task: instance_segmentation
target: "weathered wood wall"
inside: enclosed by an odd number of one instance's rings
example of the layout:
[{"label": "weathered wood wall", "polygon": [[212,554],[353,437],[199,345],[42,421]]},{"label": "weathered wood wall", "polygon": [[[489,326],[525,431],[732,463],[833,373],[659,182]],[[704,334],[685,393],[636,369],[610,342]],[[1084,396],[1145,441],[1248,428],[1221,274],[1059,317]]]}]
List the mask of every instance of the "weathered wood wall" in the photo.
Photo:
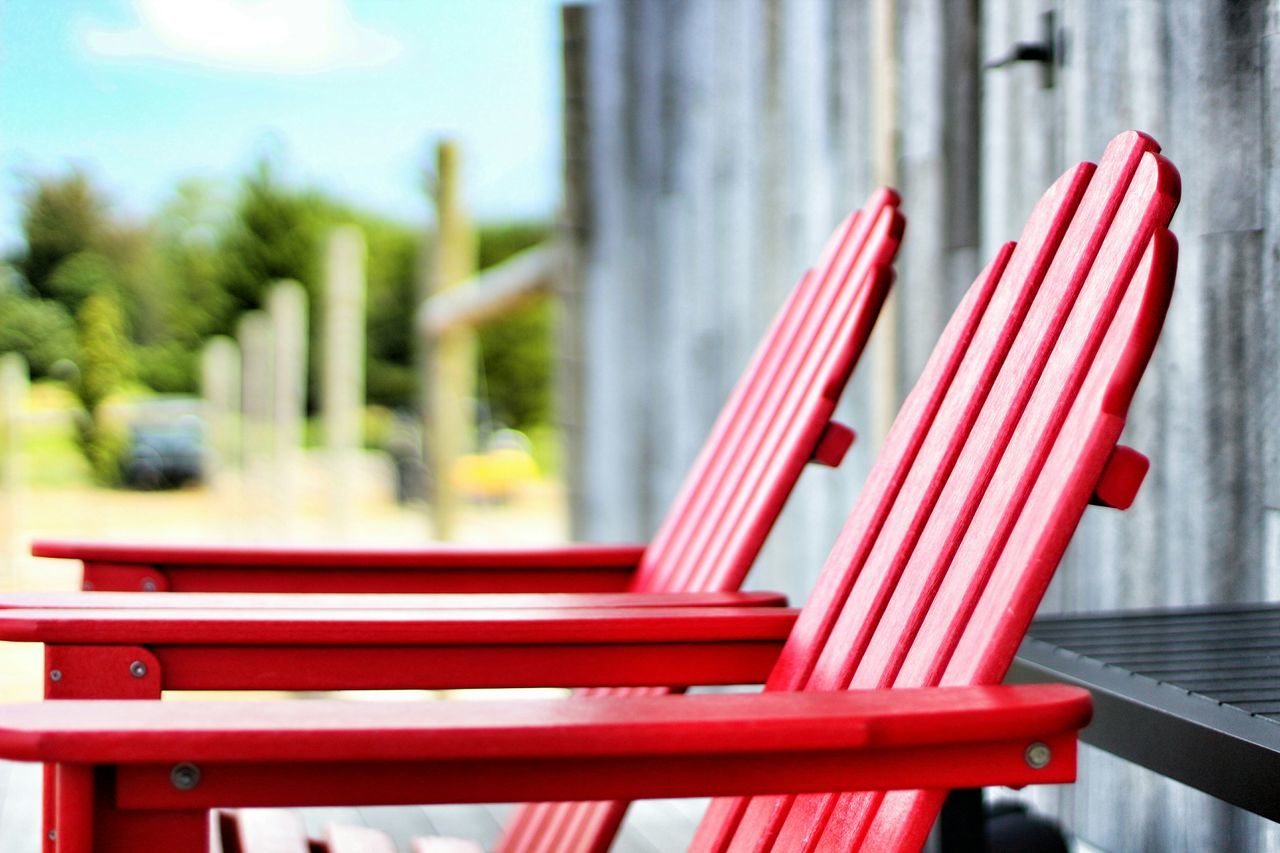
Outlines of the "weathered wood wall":
[{"label": "weathered wood wall", "polygon": [[[906,0],[889,4],[896,58],[897,172],[908,220],[889,363],[866,357],[842,403],[843,418],[863,436],[844,468],[808,472],[750,582],[804,598],[866,472],[881,416],[873,376],[897,376],[894,399],[909,387],[960,293],[996,245],[1015,236],[1035,199],[1069,163],[1096,158],[1114,133],[1135,126],[1157,137],[1183,175],[1183,202],[1173,224],[1182,245],[1178,289],[1162,341],[1133,411],[1127,441],[1153,457],[1153,473],[1132,512],[1090,511],[1045,606],[1064,610],[1280,598],[1280,137],[1280,3],[1250,0]],[[593,6],[589,31],[590,231],[585,264],[580,530],[590,538],[639,538],[651,533],[765,324],[833,226],[873,185],[873,0],[618,1]],[[1277,827],[1088,749],[1080,785],[1035,797],[1104,849],[1276,849]],[[983,72],[982,61],[1041,34],[1041,11],[1053,8],[1065,33],[1067,53],[1052,88],[1043,87],[1040,67],[1023,64]]]}]

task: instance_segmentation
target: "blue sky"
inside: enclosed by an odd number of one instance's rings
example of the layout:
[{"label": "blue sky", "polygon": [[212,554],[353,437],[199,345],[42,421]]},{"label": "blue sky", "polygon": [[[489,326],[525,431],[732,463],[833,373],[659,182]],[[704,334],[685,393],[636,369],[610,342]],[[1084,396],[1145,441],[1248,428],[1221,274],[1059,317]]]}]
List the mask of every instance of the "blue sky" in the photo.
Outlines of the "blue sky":
[{"label": "blue sky", "polygon": [[446,133],[464,145],[466,196],[478,218],[550,216],[559,200],[559,126],[558,3],[554,0],[95,0],[62,3],[45,0],[0,0],[0,250],[9,251],[20,241],[18,200],[26,175],[56,173],[76,164],[86,168],[126,217],[144,218],[162,204],[178,181],[192,177],[234,181],[265,151],[282,157],[290,181],[323,188],[360,205],[411,222],[429,218],[420,176],[433,140]]}]

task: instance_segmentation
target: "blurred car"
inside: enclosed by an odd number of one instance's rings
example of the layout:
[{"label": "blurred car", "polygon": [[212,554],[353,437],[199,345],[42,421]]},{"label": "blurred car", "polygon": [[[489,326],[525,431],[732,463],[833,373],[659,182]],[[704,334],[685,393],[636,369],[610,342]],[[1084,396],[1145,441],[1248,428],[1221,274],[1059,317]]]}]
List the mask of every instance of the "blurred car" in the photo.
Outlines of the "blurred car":
[{"label": "blurred car", "polygon": [[121,472],[124,486],[136,489],[173,489],[202,481],[205,453],[205,429],[203,420],[192,409],[191,403],[185,400],[167,400],[145,403],[132,408],[129,417],[129,442],[121,460]]}]

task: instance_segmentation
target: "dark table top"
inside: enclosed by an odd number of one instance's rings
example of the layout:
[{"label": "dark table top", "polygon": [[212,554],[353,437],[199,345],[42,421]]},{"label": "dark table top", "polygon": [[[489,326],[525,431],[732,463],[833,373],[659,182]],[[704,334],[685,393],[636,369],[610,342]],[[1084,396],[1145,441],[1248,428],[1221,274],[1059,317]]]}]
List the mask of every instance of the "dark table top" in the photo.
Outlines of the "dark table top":
[{"label": "dark table top", "polygon": [[1095,720],[1080,734],[1083,741],[1268,818],[1280,821],[1280,603],[1124,611],[1036,619],[1006,682],[1064,681],[1092,690],[1095,704]]}]

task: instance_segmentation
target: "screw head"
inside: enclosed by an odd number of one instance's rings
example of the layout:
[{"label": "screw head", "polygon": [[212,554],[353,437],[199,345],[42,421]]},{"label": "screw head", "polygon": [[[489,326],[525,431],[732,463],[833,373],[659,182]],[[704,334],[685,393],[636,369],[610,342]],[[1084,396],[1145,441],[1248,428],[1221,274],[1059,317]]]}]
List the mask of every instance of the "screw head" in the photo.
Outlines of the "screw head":
[{"label": "screw head", "polygon": [[49,677],[51,681],[57,682],[62,679],[62,672],[58,669],[54,669],[49,672]]},{"label": "screw head", "polygon": [[48,830],[47,836],[50,841],[56,841],[57,837],[56,830]]},{"label": "screw head", "polygon": [[171,770],[170,781],[174,788],[181,791],[189,791],[193,789],[200,783],[201,773],[197,766],[188,762],[183,762],[175,765]]},{"label": "screw head", "polygon": [[142,678],[147,675],[148,669],[145,663],[140,660],[133,660],[129,666],[129,671],[132,676],[136,678]]},{"label": "screw head", "polygon": [[156,590],[156,583],[154,579],[148,578],[142,579],[141,586],[142,590],[150,592]]},{"label": "screw head", "polygon": [[1034,742],[1027,747],[1024,755],[1027,765],[1033,769],[1042,769],[1049,764],[1052,756],[1049,746],[1041,742]]}]

